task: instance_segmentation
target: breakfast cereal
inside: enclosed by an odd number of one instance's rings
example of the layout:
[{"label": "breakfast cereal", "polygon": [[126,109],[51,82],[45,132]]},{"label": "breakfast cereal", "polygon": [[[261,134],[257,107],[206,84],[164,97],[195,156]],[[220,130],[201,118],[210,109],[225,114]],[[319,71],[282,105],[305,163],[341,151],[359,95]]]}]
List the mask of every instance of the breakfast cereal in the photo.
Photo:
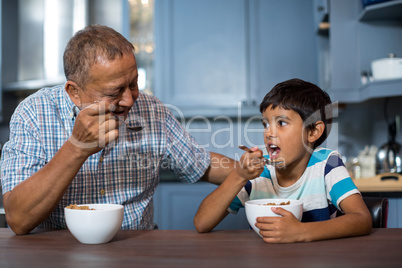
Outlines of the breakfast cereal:
[{"label": "breakfast cereal", "polygon": [[84,210],[94,210],[96,209],[90,208],[88,207],[90,206],[79,206],[76,204],[71,204],[65,208],[71,209]]},{"label": "breakfast cereal", "polygon": [[288,202],[281,202],[280,204],[272,203],[274,202],[263,204],[260,205],[290,205],[290,201],[286,201]]}]

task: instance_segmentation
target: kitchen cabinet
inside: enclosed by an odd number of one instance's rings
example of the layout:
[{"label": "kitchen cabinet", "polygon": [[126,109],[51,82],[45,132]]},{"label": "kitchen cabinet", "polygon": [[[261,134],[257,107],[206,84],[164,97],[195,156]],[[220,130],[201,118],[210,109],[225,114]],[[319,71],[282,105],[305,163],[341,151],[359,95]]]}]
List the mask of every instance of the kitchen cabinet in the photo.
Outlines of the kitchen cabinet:
[{"label": "kitchen cabinet", "polygon": [[0,207],[0,228],[6,228],[7,226],[7,221],[6,223],[4,208]]},{"label": "kitchen cabinet", "polygon": [[249,5],[249,17],[250,67],[249,76],[250,94],[251,100],[255,100],[259,104],[263,98],[277,83],[293,78],[299,78],[314,83],[318,83],[317,66],[317,51],[318,47],[317,38],[314,31],[315,28],[313,7],[314,1],[283,0],[279,1],[271,1],[259,0],[257,1],[246,1]]},{"label": "kitchen cabinet", "polygon": [[[154,197],[154,220],[160,230],[178,230],[180,229],[195,230],[193,219],[197,211],[200,204],[204,198],[214,190],[218,186],[204,182],[199,182],[192,184],[186,184],[179,182],[162,182],[157,188]],[[237,215],[230,214],[215,228],[216,230],[241,229],[248,229],[249,227],[245,214],[244,209],[241,209]]]},{"label": "kitchen cabinet", "polygon": [[275,84],[284,80],[297,77],[313,82],[317,82],[317,44],[314,30],[313,1],[299,1],[295,0],[277,1],[249,0],[155,0],[155,95],[165,103],[174,106],[186,116],[198,115],[211,116],[220,115],[237,116],[240,108],[243,116],[259,114],[258,106],[263,97]]},{"label": "kitchen cabinet", "polygon": [[388,197],[389,201],[388,221],[387,227],[390,228],[402,228],[402,198],[389,198]]},{"label": "kitchen cabinet", "polygon": [[196,0],[192,1],[180,0],[155,0],[155,93],[163,102],[176,106],[180,109],[187,110],[183,113],[187,115],[197,108],[208,110],[212,107],[223,110],[235,107],[238,101],[245,101],[247,97],[247,33],[247,3],[243,0]]},{"label": "kitchen cabinet", "polygon": [[360,0],[329,0],[329,6],[328,11],[330,26],[328,37],[321,34],[320,38],[329,40],[321,42],[320,53],[324,63],[320,66],[326,71],[320,75],[321,86],[330,93],[333,100],[343,102],[361,102],[371,98],[401,96],[402,79],[376,81],[363,84],[361,77],[363,72],[369,72],[371,68],[371,61],[387,57],[390,52],[402,56],[402,1],[396,0],[368,6],[363,8]]}]

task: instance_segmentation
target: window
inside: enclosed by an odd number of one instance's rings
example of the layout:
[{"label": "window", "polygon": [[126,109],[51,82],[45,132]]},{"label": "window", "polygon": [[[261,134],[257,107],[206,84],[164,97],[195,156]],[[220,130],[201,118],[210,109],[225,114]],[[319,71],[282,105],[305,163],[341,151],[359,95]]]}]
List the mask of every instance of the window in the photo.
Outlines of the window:
[{"label": "window", "polygon": [[137,62],[139,77],[138,84],[139,82],[139,89],[149,94],[153,94],[153,73],[154,45],[153,17],[154,13],[154,0],[129,0],[130,12],[130,35],[131,41],[135,48],[135,53]]}]

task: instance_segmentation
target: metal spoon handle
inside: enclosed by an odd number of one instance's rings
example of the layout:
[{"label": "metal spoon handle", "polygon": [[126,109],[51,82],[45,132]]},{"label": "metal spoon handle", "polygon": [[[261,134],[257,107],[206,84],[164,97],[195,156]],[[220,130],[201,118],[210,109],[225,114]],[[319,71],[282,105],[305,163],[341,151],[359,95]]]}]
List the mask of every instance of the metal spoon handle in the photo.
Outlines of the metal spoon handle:
[{"label": "metal spoon handle", "polygon": [[252,150],[246,146],[242,145],[239,145],[239,148],[247,152],[250,152],[251,154]]},{"label": "metal spoon handle", "polygon": [[[239,145],[239,148],[247,152],[252,153],[253,151],[249,148],[248,147],[243,145]],[[271,161],[269,159],[263,158],[264,163],[267,164],[271,164]]]},{"label": "metal spoon handle", "polygon": [[139,131],[143,129],[143,127],[141,126],[129,126],[126,121],[123,120],[123,119],[112,113],[115,118],[119,120],[125,124],[127,129],[133,131]]},{"label": "metal spoon handle", "polygon": [[[112,113],[113,116],[117,119],[125,124],[127,129],[131,131],[140,131],[144,128],[141,126],[129,126],[126,121],[125,121],[116,115],[117,114]],[[101,101],[96,100],[92,103],[100,103]],[[78,110],[82,110],[78,107],[76,106],[74,106],[78,108]]]}]

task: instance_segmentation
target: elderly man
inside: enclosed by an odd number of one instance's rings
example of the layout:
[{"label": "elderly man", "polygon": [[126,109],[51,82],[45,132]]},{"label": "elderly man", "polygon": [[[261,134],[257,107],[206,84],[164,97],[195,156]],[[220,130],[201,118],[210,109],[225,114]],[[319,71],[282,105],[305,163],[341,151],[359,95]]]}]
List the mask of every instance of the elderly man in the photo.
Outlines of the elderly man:
[{"label": "elderly man", "polygon": [[17,108],[10,123],[10,140],[5,144],[1,161],[1,176],[7,223],[16,234],[27,234],[36,227],[47,228],[66,228],[63,209],[68,204],[97,203],[119,203],[125,206],[122,229],[154,229],[152,198],[159,181],[159,167],[166,164],[182,181],[192,183],[201,179],[214,183],[220,183],[234,167],[235,162],[231,159],[223,165],[211,165],[211,158],[217,163],[225,157],[221,155],[207,152],[197,144],[162,103],[155,98],[139,92],[137,67],[132,44],[114,30],[105,26],[91,25],[76,33],[68,43],[63,56],[66,81],[65,85],[42,89],[25,99]]}]

